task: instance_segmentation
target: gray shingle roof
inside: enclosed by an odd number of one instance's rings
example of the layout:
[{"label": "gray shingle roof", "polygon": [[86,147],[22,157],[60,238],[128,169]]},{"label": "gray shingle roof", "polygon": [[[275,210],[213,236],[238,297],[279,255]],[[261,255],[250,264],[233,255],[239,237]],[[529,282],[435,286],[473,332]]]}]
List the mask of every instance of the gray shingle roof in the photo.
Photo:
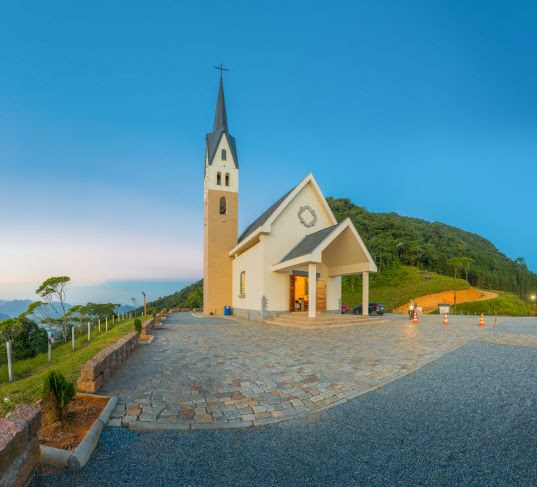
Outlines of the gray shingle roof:
[{"label": "gray shingle roof", "polygon": [[295,186],[272,205],[249,225],[246,228],[239,237],[238,240],[239,243],[265,223],[283,202],[290,193],[294,190],[296,186]]},{"label": "gray shingle roof", "polygon": [[308,235],[303,238],[284,258],[280,261],[280,263],[311,253],[338,225],[337,224]]}]

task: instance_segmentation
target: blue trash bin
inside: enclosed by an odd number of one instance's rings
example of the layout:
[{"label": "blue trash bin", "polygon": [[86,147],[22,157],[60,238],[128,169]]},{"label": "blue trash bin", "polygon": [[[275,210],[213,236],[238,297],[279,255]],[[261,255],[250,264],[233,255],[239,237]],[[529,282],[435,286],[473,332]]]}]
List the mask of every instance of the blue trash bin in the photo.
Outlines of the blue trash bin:
[{"label": "blue trash bin", "polygon": [[231,314],[231,307],[229,306],[224,306],[224,315],[226,316],[230,316]]}]

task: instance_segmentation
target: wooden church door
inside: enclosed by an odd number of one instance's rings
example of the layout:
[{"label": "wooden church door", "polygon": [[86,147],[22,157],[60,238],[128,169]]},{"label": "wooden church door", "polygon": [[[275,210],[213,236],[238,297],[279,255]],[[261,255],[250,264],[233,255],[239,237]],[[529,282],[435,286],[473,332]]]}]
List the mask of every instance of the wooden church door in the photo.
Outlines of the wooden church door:
[{"label": "wooden church door", "polygon": [[317,280],[316,285],[316,312],[322,312],[326,311],[326,282],[323,280]]}]

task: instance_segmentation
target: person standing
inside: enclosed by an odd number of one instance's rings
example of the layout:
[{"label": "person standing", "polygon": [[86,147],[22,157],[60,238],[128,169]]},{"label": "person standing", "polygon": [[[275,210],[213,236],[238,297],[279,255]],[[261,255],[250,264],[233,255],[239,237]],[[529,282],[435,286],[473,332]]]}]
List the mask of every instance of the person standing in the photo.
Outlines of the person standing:
[{"label": "person standing", "polygon": [[415,307],[415,303],[413,297],[410,301],[408,309],[409,319],[412,319]]}]

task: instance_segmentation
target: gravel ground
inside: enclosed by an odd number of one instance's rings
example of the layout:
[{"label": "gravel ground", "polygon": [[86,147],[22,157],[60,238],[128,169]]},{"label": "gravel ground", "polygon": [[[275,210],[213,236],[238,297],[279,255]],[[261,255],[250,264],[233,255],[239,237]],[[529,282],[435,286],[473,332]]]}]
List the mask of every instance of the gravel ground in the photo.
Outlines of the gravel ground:
[{"label": "gravel ground", "polygon": [[58,476],[40,475],[31,486],[224,486],[333,486],[338,485],[369,486],[508,486],[537,485],[537,422],[535,417],[537,381],[537,349],[472,342],[414,373],[344,405],[329,410],[317,419],[305,419],[247,430],[138,433],[122,429],[106,429],[102,434],[99,448],[81,474],[64,473]]},{"label": "gravel ground", "polygon": [[537,320],[534,318],[501,318],[501,322],[494,328],[495,331],[502,332],[506,332],[529,335],[537,336]]}]

